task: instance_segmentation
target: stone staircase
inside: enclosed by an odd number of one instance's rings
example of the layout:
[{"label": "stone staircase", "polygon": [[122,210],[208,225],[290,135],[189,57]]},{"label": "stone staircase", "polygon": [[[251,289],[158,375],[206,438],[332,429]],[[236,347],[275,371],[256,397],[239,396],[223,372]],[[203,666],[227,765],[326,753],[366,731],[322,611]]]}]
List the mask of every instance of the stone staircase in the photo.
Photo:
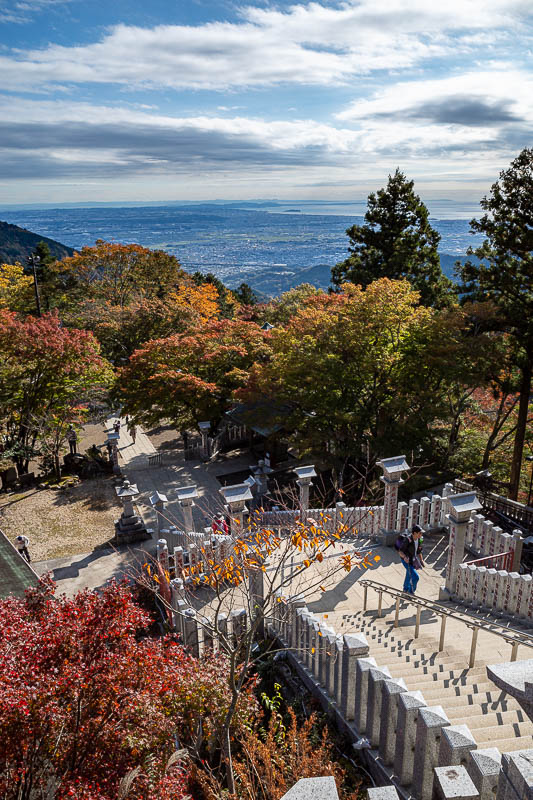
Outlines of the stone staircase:
[{"label": "stone staircase", "polygon": [[[510,660],[510,646],[498,636],[481,630],[478,636],[475,667],[468,668],[471,638],[471,632],[461,621],[447,618],[445,648],[439,653],[440,619],[425,618],[421,624],[419,638],[414,638],[415,631],[412,608],[404,604],[401,610],[398,627],[394,627],[395,608],[385,609],[382,618],[374,611],[361,611],[347,615],[330,614],[317,616],[339,633],[362,632],[369,644],[369,656],[374,658],[379,669],[387,668],[393,679],[403,679],[409,691],[420,690],[427,706],[441,706],[452,725],[467,725],[479,748],[497,747],[501,753],[533,748],[533,724],[515,699],[500,690],[487,676],[486,665]],[[532,658],[533,650],[520,645],[518,659]]]}]

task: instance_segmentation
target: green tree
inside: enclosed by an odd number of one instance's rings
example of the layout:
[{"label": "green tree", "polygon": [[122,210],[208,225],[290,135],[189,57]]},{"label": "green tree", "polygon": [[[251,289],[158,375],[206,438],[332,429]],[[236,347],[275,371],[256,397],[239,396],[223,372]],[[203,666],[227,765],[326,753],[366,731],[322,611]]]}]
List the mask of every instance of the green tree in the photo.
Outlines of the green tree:
[{"label": "green tree", "polygon": [[256,294],[248,283],[244,282],[239,285],[239,287],[233,292],[239,302],[245,305],[254,305],[258,302]]},{"label": "green tree", "polygon": [[369,195],[364,225],[354,225],[346,231],[350,241],[350,257],[332,268],[332,282],[338,286],[345,282],[351,282],[364,288],[374,281],[384,277],[391,279],[407,279],[420,294],[420,302],[427,306],[441,307],[450,303],[453,298],[453,284],[441,271],[438,247],[440,236],[429,224],[427,207],[413,191],[414,181],[408,181],[398,168],[393,176],[389,176],[387,187]]},{"label": "green tree", "polygon": [[506,170],[502,171],[497,182],[493,184],[489,198],[484,197],[480,204],[485,214],[480,220],[473,219],[470,224],[473,232],[484,234],[486,238],[480,247],[468,249],[467,256],[476,258],[456,266],[464,284],[463,289],[466,298],[490,300],[496,305],[500,318],[500,328],[512,336],[516,345],[516,363],[521,373],[518,415],[510,472],[509,495],[515,500],[518,494],[522,459],[531,398],[533,365],[533,149],[525,148]]}]

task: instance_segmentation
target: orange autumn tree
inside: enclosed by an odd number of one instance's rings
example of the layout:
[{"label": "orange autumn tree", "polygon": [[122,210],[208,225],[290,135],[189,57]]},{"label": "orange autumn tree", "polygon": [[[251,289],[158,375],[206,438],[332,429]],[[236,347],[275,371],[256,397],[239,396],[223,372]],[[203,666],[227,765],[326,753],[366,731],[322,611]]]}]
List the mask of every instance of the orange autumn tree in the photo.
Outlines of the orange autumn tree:
[{"label": "orange autumn tree", "polygon": [[80,299],[92,299],[109,302],[115,305],[125,306],[134,299],[141,297],[163,297],[175,286],[187,277],[176,258],[162,250],[151,250],[136,244],[121,244],[97,240],[94,247],[84,247],[72,257],[68,257],[50,266],[49,271],[57,303],[67,306]]},{"label": "orange autumn tree", "polygon": [[269,348],[265,334],[257,324],[240,320],[209,319],[199,322],[193,330],[149,342],[133,354],[129,363],[121,372],[116,393],[125,411],[143,424],[153,425],[170,418],[179,430],[194,428],[198,421],[209,420],[216,425],[229,405],[233,392],[245,382],[251,365],[268,357]]}]

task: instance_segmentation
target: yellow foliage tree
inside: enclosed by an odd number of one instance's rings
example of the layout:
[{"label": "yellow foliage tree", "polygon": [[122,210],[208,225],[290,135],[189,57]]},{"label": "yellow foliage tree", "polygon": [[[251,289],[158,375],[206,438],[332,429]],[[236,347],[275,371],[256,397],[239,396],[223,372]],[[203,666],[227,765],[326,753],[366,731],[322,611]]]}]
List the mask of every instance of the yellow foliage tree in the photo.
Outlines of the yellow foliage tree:
[{"label": "yellow foliage tree", "polygon": [[0,309],[7,309],[11,311],[26,312],[31,309],[32,299],[32,278],[25,275],[22,265],[18,262],[14,264],[0,264]]}]

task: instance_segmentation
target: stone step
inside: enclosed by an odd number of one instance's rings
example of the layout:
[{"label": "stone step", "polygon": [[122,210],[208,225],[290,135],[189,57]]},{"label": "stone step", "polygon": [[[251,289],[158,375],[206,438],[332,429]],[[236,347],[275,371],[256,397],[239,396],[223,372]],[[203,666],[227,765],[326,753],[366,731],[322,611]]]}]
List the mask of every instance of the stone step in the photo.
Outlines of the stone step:
[{"label": "stone step", "polygon": [[[482,682],[470,684],[464,686],[444,687],[436,682],[432,685],[422,685],[417,681],[412,683],[412,690],[419,689],[423,694],[428,704],[437,704],[438,697],[442,697],[442,701],[441,705],[445,705],[445,698],[462,697],[472,697],[476,698],[483,693],[490,693],[492,702],[494,702],[493,694],[496,695],[496,688],[494,684],[488,680]],[[409,679],[406,679],[406,684],[409,689]]]},{"label": "stone step", "polygon": [[464,718],[468,719],[467,725],[474,734],[476,729],[490,725],[495,725],[497,726],[518,723],[523,723],[527,724],[528,721],[524,714],[521,715],[519,709],[514,709],[507,711],[489,711],[485,713],[474,713],[474,707],[468,707],[473,710],[465,717],[465,706],[458,706],[460,707],[447,708],[446,713],[452,724],[459,724]]},{"label": "stone step", "polygon": [[433,698],[427,698],[433,702],[427,703],[433,705],[443,705],[445,711],[456,712],[457,716],[462,709],[468,709],[467,714],[474,716],[481,714],[496,714],[512,710],[517,710],[519,707],[515,700],[507,695],[502,696],[501,692],[498,694],[485,691],[477,694],[467,695],[460,695],[443,697],[443,703],[439,703]]},{"label": "stone step", "polygon": [[[490,725],[475,729],[474,737],[478,745],[484,743],[501,740],[517,738],[521,738],[529,741],[529,748],[533,747],[533,731],[530,725],[522,723],[514,723],[516,724],[494,725]],[[495,746],[500,747],[497,743]]]},{"label": "stone step", "polygon": [[521,750],[529,750],[533,748],[533,738],[529,736],[522,737],[510,738],[503,740],[498,740],[496,745],[501,754],[502,753],[515,752]]}]

